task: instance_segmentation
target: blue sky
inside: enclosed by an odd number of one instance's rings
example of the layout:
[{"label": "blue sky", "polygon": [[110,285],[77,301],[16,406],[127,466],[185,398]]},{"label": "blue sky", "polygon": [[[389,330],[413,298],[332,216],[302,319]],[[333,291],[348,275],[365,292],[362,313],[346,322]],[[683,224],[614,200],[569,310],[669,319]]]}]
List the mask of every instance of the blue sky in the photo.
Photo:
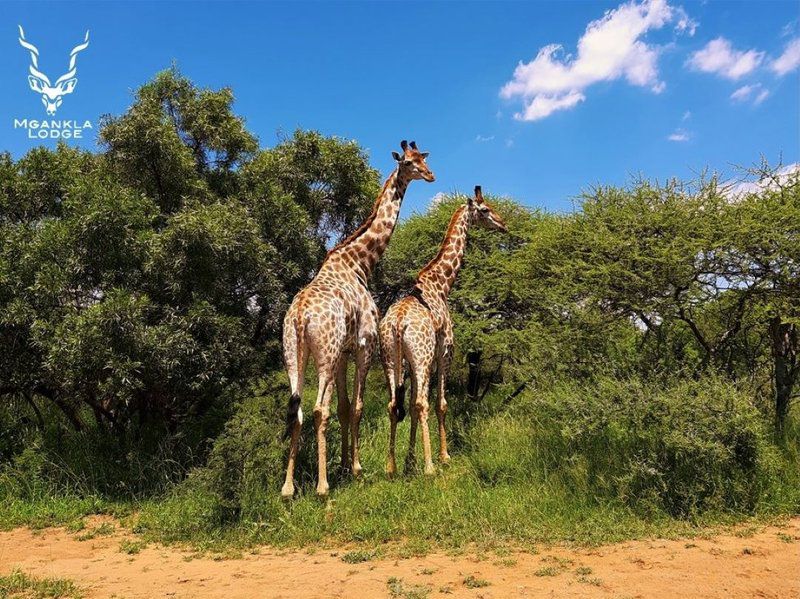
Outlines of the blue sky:
[{"label": "blue sky", "polygon": [[[651,0],[642,2],[300,3],[77,2],[5,3],[0,18],[0,81],[0,148],[19,156],[35,144],[13,126],[13,118],[47,118],[39,98],[27,85],[30,54],[18,44],[18,23],[40,51],[39,68],[53,80],[66,71],[70,52],[90,29],[90,46],[77,56],[77,87],[58,110],[57,118],[97,121],[103,113],[121,114],[131,102],[133,90],[175,60],[183,73],[202,86],[234,88],[236,109],[265,147],[276,144],[278,131],[304,127],[360,141],[384,176],[392,167],[391,152],[402,138],[413,139],[430,154],[429,163],[437,176],[435,184],[417,183],[410,188],[402,214],[424,209],[434,194],[482,185],[487,192],[511,195],[529,205],[567,211],[580,191],[598,183],[622,184],[638,173],[652,178],[691,177],[707,166],[731,177],[734,165],[751,165],[763,154],[771,161],[800,161],[800,4],[796,2],[674,2]],[[94,148],[94,131],[83,145]]]}]

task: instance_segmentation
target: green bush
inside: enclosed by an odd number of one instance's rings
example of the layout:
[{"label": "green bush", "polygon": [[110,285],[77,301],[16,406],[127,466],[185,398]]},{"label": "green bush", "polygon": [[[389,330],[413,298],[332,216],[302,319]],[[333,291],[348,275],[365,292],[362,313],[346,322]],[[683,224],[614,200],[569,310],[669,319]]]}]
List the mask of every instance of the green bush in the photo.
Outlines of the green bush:
[{"label": "green bush", "polygon": [[575,493],[615,499],[643,511],[663,511],[676,517],[690,517],[708,509],[752,513],[764,500],[786,502],[796,510],[800,505],[800,493],[781,483],[782,477],[797,477],[796,469],[773,441],[765,420],[753,403],[751,393],[713,376],[670,384],[643,383],[637,380],[600,379],[589,384],[564,382],[524,394],[509,412],[497,414],[474,428],[470,442],[471,459],[480,478],[488,483],[519,480],[523,477],[547,479],[555,477]]}]

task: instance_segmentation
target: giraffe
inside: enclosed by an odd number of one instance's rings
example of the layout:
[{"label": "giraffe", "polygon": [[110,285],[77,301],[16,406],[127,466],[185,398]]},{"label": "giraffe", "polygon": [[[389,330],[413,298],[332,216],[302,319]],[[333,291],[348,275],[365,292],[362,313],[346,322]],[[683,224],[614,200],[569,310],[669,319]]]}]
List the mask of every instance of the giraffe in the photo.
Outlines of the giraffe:
[{"label": "giraffe", "polygon": [[428,426],[428,388],[434,361],[438,371],[438,402],[436,406],[440,441],[440,458],[443,464],[449,461],[445,429],[445,416],[447,409],[445,394],[445,380],[452,356],[453,342],[452,324],[447,304],[447,298],[461,266],[469,229],[472,224],[506,233],[507,229],[501,217],[484,201],[480,186],[475,186],[475,196],[457,208],[450,221],[438,254],[420,272],[412,292],[392,305],[380,323],[380,337],[384,369],[390,393],[388,408],[391,424],[387,474],[392,477],[396,473],[395,440],[397,423],[404,419],[404,360],[408,363],[411,373],[411,407],[412,411],[410,444],[406,462],[406,471],[413,468],[417,424],[421,424],[426,475],[434,474]]},{"label": "giraffe", "polygon": [[[357,477],[361,471],[358,433],[362,410],[365,379],[378,338],[378,310],[368,287],[371,272],[385,250],[395,226],[404,194],[410,181],[420,179],[430,182],[436,180],[426,163],[428,153],[419,151],[415,143],[402,140],[401,145],[402,153],[392,152],[397,167],[386,180],[369,216],[355,232],[329,251],[314,279],[295,296],[284,318],[283,335],[284,358],[290,382],[291,396],[288,407],[284,439],[291,438],[285,481],[282,490],[282,497],[289,498],[294,495],[294,472],[303,415],[300,407],[306,366],[310,355],[315,362],[318,379],[317,397],[313,413],[318,449],[318,482],[316,490],[319,497],[328,495],[326,434],[334,383],[337,391],[338,415],[341,425],[342,468]],[[352,403],[348,400],[346,379],[348,359],[353,354],[355,358],[356,370]],[[352,442],[348,447],[348,432]]]}]

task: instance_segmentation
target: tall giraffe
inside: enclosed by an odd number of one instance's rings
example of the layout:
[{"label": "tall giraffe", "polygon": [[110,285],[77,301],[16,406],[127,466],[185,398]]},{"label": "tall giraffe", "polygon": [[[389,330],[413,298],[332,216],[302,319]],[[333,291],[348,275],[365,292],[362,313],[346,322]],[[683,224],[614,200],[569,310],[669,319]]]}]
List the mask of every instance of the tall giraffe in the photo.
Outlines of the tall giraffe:
[{"label": "tall giraffe", "polygon": [[[284,319],[283,338],[284,357],[291,388],[291,397],[288,407],[285,437],[291,438],[285,482],[281,491],[284,497],[292,497],[294,493],[294,470],[302,421],[301,400],[305,371],[309,355],[314,358],[318,379],[318,389],[314,417],[318,449],[318,496],[328,494],[326,434],[334,381],[337,389],[338,413],[342,431],[342,466],[345,471],[352,465],[353,476],[358,476],[361,471],[358,434],[363,404],[364,383],[378,337],[378,310],[367,285],[373,269],[383,253],[393,232],[406,188],[411,180],[420,179],[431,182],[436,179],[426,164],[427,152],[419,152],[414,141],[409,144],[404,140],[401,144],[402,154],[392,153],[398,165],[385,182],[371,213],[358,229],[329,252],[313,281],[296,295]],[[355,357],[356,368],[353,404],[348,400],[346,379],[348,358],[353,353]],[[348,449],[348,429],[353,442]]]},{"label": "tall giraffe", "polygon": [[461,266],[469,228],[473,224],[494,230],[506,232],[507,228],[501,217],[484,201],[480,186],[475,186],[475,196],[457,208],[450,221],[439,252],[420,272],[411,294],[395,302],[389,309],[380,324],[380,334],[383,363],[390,393],[389,413],[391,422],[389,452],[386,471],[391,477],[396,473],[395,440],[397,423],[404,418],[404,360],[408,363],[411,373],[412,412],[410,446],[406,461],[406,470],[413,468],[417,423],[421,424],[426,475],[434,473],[428,425],[428,390],[433,364],[437,363],[438,377],[438,402],[436,408],[439,427],[441,462],[449,462],[445,429],[445,416],[447,409],[445,394],[445,380],[452,356],[453,342],[452,323],[447,303],[447,298]]}]

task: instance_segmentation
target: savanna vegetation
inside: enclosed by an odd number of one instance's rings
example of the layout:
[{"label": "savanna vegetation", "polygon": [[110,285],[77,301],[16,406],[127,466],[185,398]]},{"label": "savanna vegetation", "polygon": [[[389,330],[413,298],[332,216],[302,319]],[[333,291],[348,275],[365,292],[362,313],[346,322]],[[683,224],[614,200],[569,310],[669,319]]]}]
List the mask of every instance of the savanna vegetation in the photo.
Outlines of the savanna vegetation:
[{"label": "savanna vegetation", "polygon": [[[491,541],[527,543],[543,539],[594,541],[686,531],[698,525],[800,512],[800,437],[794,401],[800,393],[800,186],[797,175],[778,177],[768,165],[758,167],[762,185],[735,196],[712,175],[693,182],[635,180],[626,186],[586,189],[575,211],[563,214],[531,209],[510,198],[490,198],[509,226],[509,235],[473,231],[463,270],[451,295],[457,350],[449,380],[452,464],[433,479],[412,474],[390,482],[383,474],[388,441],[387,394],[378,364],[369,378],[362,429],[363,480],[335,477],[331,499],[323,504],[314,495],[313,422],[305,420],[298,471],[301,495],[289,504],[279,498],[286,446],[281,440],[288,390],[280,356],[280,322],[290,298],[311,278],[329,246],[354,229],[369,211],[381,181],[359,144],[300,129],[264,149],[234,112],[232,91],[202,89],[170,69],[139,89],[129,110],[101,122],[98,151],[36,148],[19,158],[0,157],[0,526],[74,523],[91,513],[112,512],[149,539],[213,542],[405,541],[407,551]],[[421,266],[435,254],[450,215],[462,198],[453,195],[400,223],[371,285],[382,309],[407,291]],[[309,371],[304,401],[310,414],[315,379]],[[400,427],[399,455],[406,451],[408,420]],[[333,418],[328,447],[339,447]],[[335,473],[340,457],[331,452],[331,471]]]}]

